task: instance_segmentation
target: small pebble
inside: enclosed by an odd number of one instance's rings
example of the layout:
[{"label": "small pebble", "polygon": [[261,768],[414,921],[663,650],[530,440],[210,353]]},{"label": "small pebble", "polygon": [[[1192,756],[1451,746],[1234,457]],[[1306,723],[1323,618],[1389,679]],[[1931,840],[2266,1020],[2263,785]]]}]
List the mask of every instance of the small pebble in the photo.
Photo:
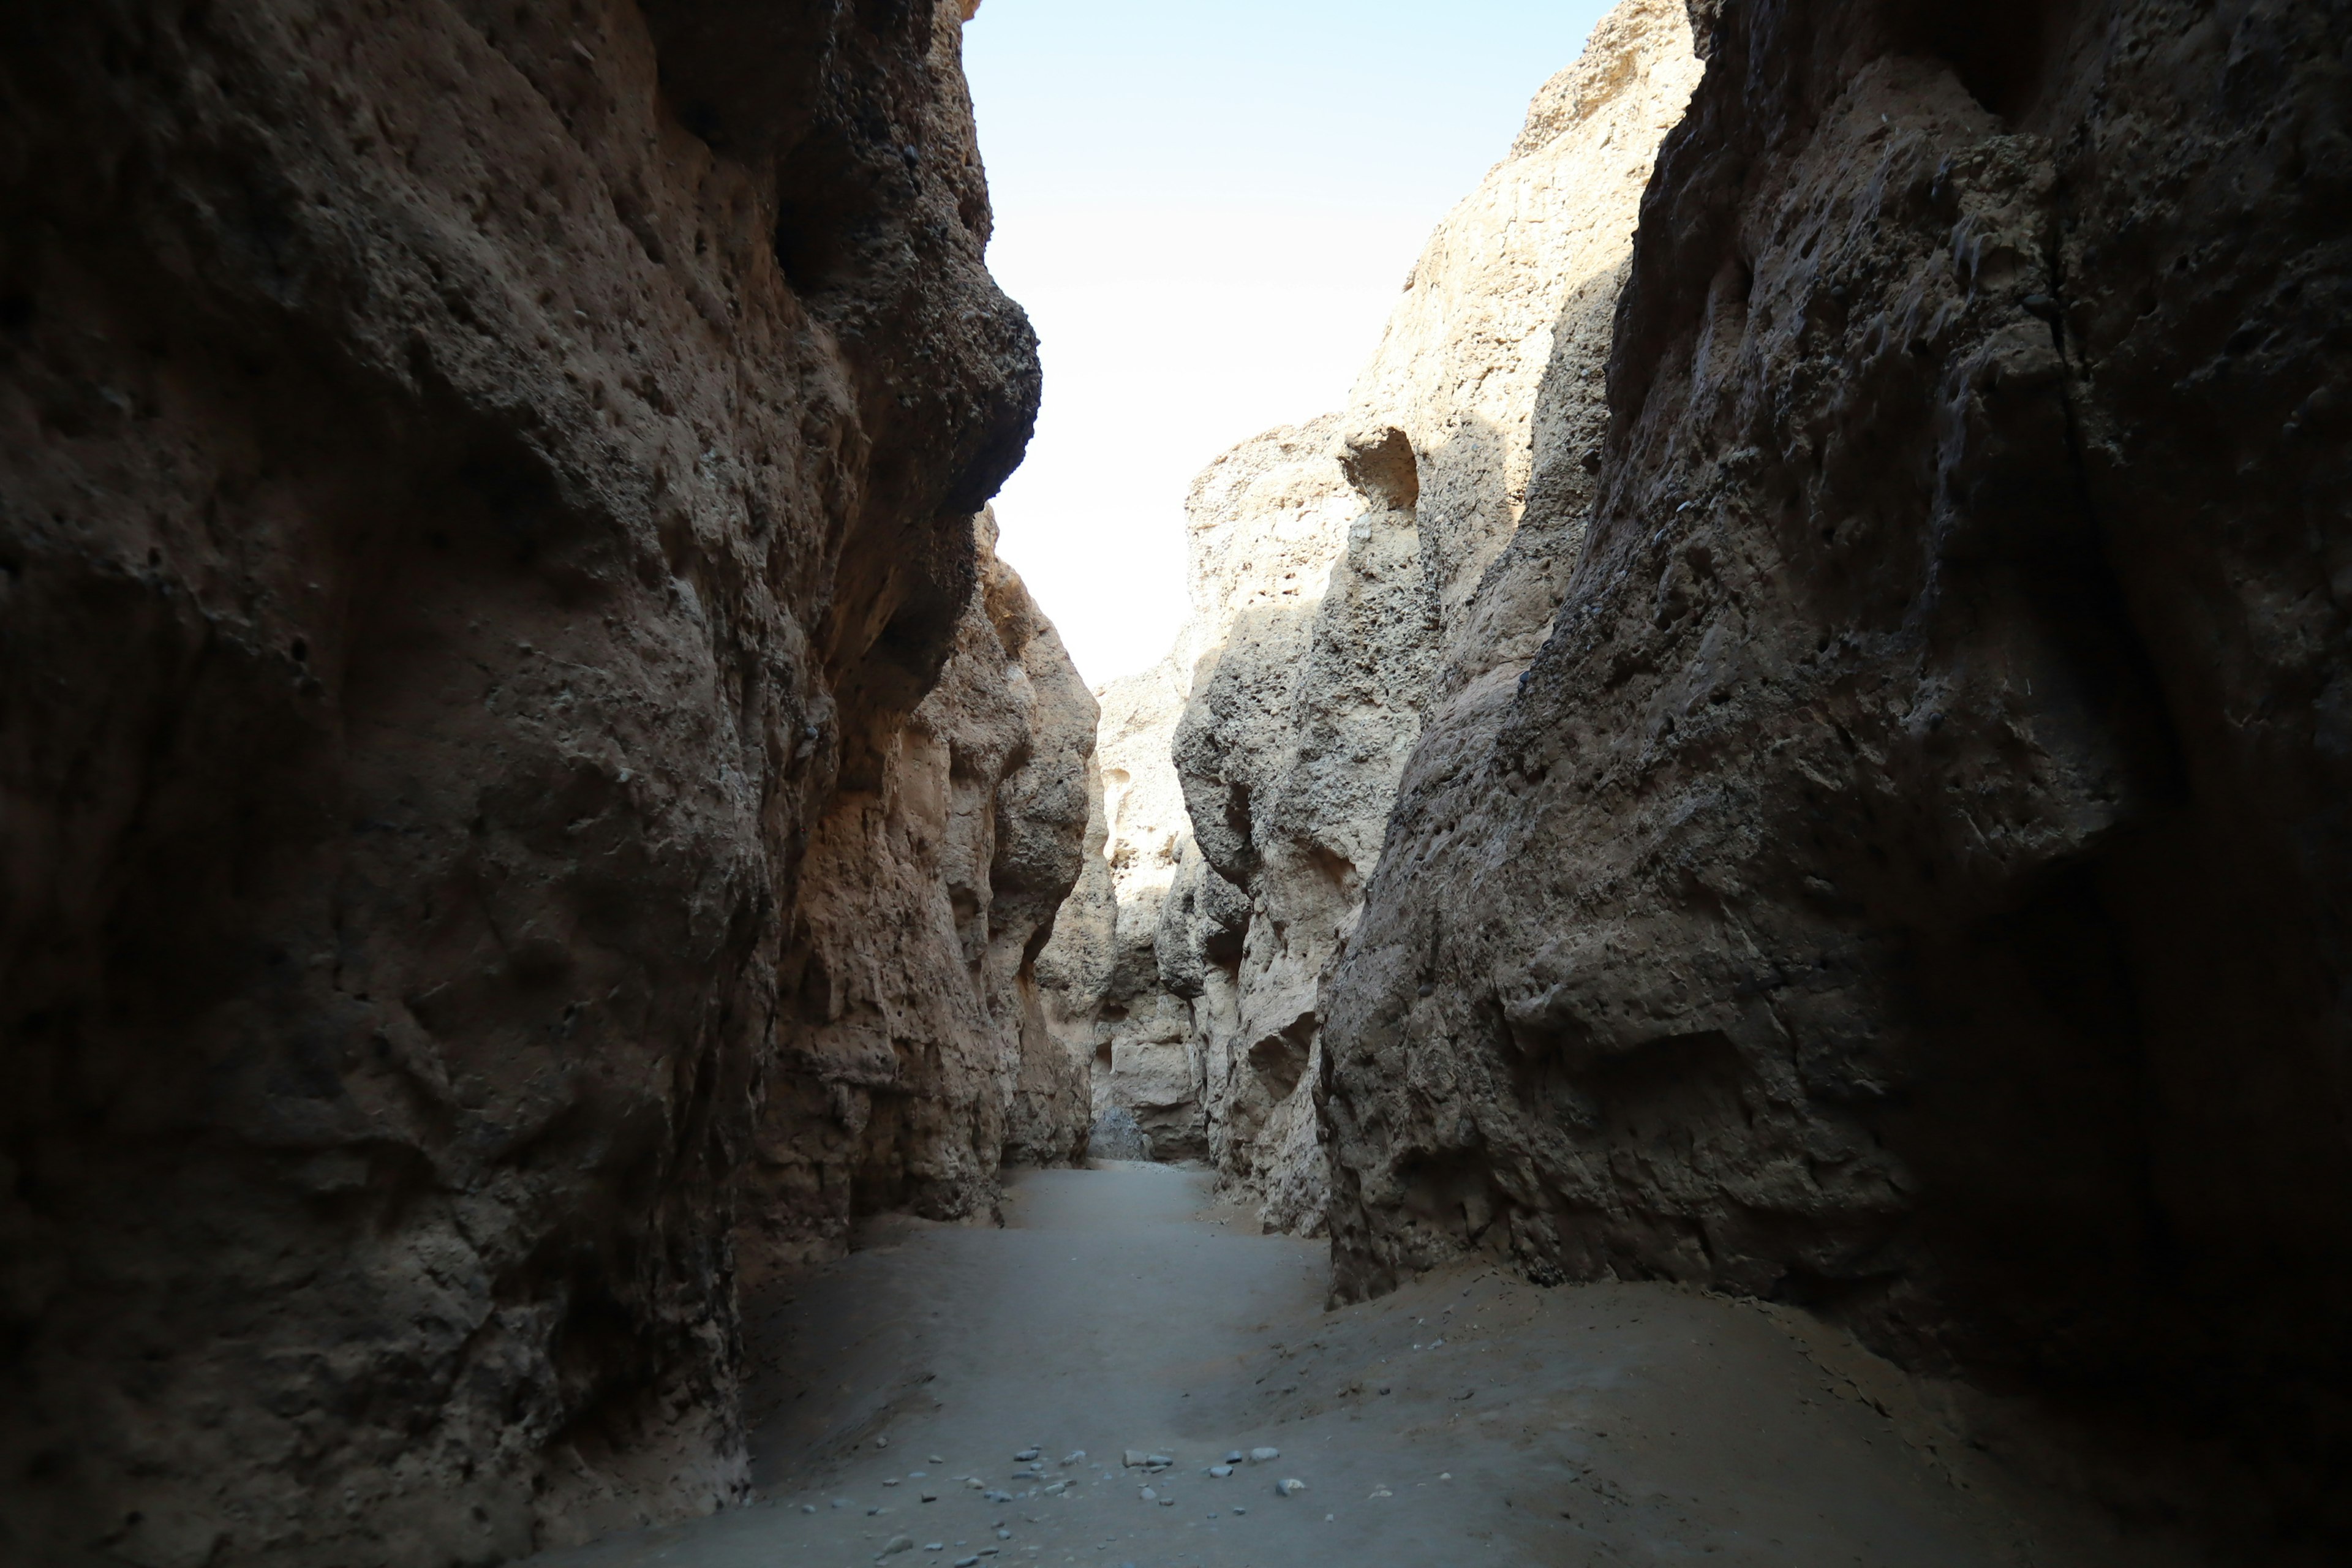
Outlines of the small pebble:
[{"label": "small pebble", "polygon": [[1254,1464],[1268,1462],[1279,1458],[1279,1449],[1269,1447],[1259,1447],[1252,1449],[1249,1454],[1249,1461]]},{"label": "small pebble", "polygon": [[800,1508],[803,1514],[813,1515],[818,1511],[814,1504],[804,1504]]},{"label": "small pebble", "polygon": [[944,1460],[942,1457],[935,1455],[928,1456],[928,1462],[936,1465],[944,1464]]},{"label": "small pebble", "polygon": [[882,1558],[914,1550],[915,1543],[910,1536],[899,1535],[892,1537],[884,1546],[878,1555]]},{"label": "small pebble", "polygon": [[878,1449],[887,1448],[890,1440],[886,1436],[876,1438],[874,1446]]},{"label": "small pebble", "polygon": [[929,1552],[937,1552],[944,1550],[944,1542],[934,1542],[925,1543],[923,1550]]},{"label": "small pebble", "polygon": [[1236,1517],[1246,1516],[1247,1510],[1245,1507],[1235,1506],[1231,1510]]},{"label": "small pebble", "polygon": [[881,1485],[887,1488],[898,1487],[900,1483],[899,1478],[890,1478],[882,1480]]},{"label": "small pebble", "polygon": [[1307,1489],[1305,1483],[1295,1479],[1286,1479],[1276,1484],[1276,1495],[1287,1498],[1297,1494]]},{"label": "small pebble", "polygon": [[1036,1447],[1033,1446],[1017,1452],[1013,1457],[1016,1461],[1024,1463],[1037,1459],[1040,1456],[1042,1450]]},{"label": "small pebble", "polygon": [[1001,1528],[996,1531],[996,1537],[1001,1541],[1008,1541],[1012,1539],[1012,1532],[1008,1530]]},{"label": "small pebble", "polygon": [[1159,1494],[1153,1488],[1146,1487],[1140,1489],[1139,1495],[1141,1500],[1147,1501],[1157,1501]]},{"label": "small pebble", "polygon": [[1244,1460],[1245,1456],[1242,1450],[1231,1450],[1223,1458],[1223,1462],[1229,1464],[1239,1464]]},{"label": "small pebble", "polygon": [[929,1490],[925,1490],[920,1493],[920,1501],[924,1503],[930,1503],[938,1500],[938,1494]]},{"label": "small pebble", "polygon": [[969,1555],[956,1561],[952,1568],[976,1568],[981,1559],[976,1555]]},{"label": "small pebble", "polygon": [[1066,1466],[1078,1464],[1085,1462],[1087,1458],[1087,1451],[1081,1448],[1073,1451],[1066,1457],[1062,1463]]},{"label": "small pebble", "polygon": [[1229,1463],[1223,1463],[1208,1468],[1204,1473],[1222,1479],[1234,1474],[1234,1466]]}]

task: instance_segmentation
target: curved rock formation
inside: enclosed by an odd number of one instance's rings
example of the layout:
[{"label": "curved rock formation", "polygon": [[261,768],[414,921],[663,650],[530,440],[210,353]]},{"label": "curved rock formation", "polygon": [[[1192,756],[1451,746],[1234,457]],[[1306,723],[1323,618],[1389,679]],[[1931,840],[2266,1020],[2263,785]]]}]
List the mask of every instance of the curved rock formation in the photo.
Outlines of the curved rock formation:
[{"label": "curved rock formation", "polygon": [[[1458,720],[1432,722],[1407,773],[1361,921],[1325,996],[1335,1262],[1349,1294],[1474,1248],[1512,1257],[1540,1277],[1662,1276],[1796,1300],[1832,1313],[1907,1363],[2044,1394],[2106,1423],[2180,1422],[2207,1447],[2192,1473],[2136,1468],[2134,1504],[2166,1511],[2237,1466],[2265,1477],[2275,1511],[2230,1527],[2265,1552],[2346,1540],[2352,1377],[2339,1328],[2352,1289],[2352,1146],[2343,1135],[2347,784],[2342,698],[2352,674],[2344,414],[2349,16],[2342,6],[2147,1],[2000,10],[1814,0],[1724,7],[1706,78],[1652,178],[1615,329],[1597,500],[1558,616],[1525,670],[1455,661]],[[1577,506],[1531,483],[1522,528],[1572,532]],[[1457,625],[1513,570],[1506,553]]]},{"label": "curved rock formation", "polygon": [[[39,1],[0,22],[0,1173],[8,1383],[0,1412],[0,1556],[147,1563],[474,1563],[733,1497],[743,1473],[734,1413],[733,1173],[751,1146],[942,1211],[982,1200],[995,1139],[1042,1156],[1073,1147],[1077,1079],[1035,1042],[1020,966],[1077,864],[1084,702],[1010,580],[990,568],[976,617],[971,519],[1021,455],[1038,390],[1033,336],[982,267],[989,215],[961,75],[956,5],[596,0],[557,11],[434,1],[388,7]],[[856,1003],[830,921],[862,893],[841,844],[866,828],[931,837],[901,868],[963,896],[955,958],[1021,1067],[914,1061],[933,1041],[893,1039],[898,1068],[841,1043]],[[910,1085],[944,1097],[930,1120],[874,1104]],[[845,1200],[830,1184],[799,1234],[838,1222]],[[856,1158],[809,1152],[864,1119]],[[895,789],[901,815],[876,827],[866,801]],[[832,1130],[796,1120],[822,1083]]]}]

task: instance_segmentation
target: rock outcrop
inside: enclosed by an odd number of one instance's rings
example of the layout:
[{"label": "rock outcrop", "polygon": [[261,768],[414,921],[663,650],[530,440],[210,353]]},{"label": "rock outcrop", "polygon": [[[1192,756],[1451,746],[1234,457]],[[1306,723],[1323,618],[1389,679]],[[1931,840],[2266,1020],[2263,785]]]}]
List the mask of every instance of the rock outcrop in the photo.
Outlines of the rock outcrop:
[{"label": "rock outcrop", "polygon": [[[1078,865],[1085,704],[1011,580],[987,567],[977,613],[971,519],[1022,453],[1037,396],[1034,338],[982,267],[989,215],[960,68],[958,5],[593,0],[558,11],[446,3],[364,8],[91,0],[0,13],[0,1208],[8,1385],[0,1405],[0,1557],[173,1564],[484,1563],[616,1524],[716,1506],[740,1489],[731,1244],[736,1171],[756,1145],[805,1245],[860,1202],[982,1203],[995,1142],[1042,1157],[1073,1148],[1080,1080],[1040,1040],[1021,964]],[[844,927],[858,902],[928,920],[941,890],[954,921],[889,933],[920,978],[851,973],[884,940]],[[858,1033],[903,1005],[938,1041]],[[1019,1058],[980,1062],[982,1015]]]},{"label": "rock outcrop", "polygon": [[[2352,1146],[2344,1136],[2352,787],[2352,521],[2346,515],[2352,13],[2338,5],[2164,3],[1982,8],[1813,0],[1722,7],[1705,78],[1651,178],[1609,357],[1607,431],[1581,551],[1547,555],[1566,596],[1538,650],[1450,653],[1448,710],[1427,720],[1349,946],[1324,992],[1325,1097],[1339,1290],[1372,1292],[1437,1259],[1487,1249],[1543,1278],[1666,1277],[1811,1304],[1906,1362],[2041,1396],[2114,1428],[2172,1420],[2204,1446],[2189,1480],[2261,1475],[2273,1511],[2231,1516],[2239,1548],[2271,1563],[2351,1538],[2352,1372],[2339,1328],[2352,1291]],[[1480,549],[1430,547],[1455,646],[1513,584],[1516,540],[1575,533],[1581,500],[1547,487],[1539,457],[1517,537],[1455,606]],[[2135,1505],[2179,1510],[2197,1489],[2137,1466]],[[1537,430],[1589,420],[1570,385],[1539,392]]]},{"label": "rock outcrop", "polygon": [[[1539,646],[1578,545],[1602,420],[1601,375],[1640,194],[1659,139],[1679,115],[1698,72],[1683,9],[1672,0],[1627,0],[1598,26],[1581,58],[1544,86],[1514,146],[1432,237],[1346,411],[1244,442],[1202,474],[1190,497],[1192,610],[1167,677],[1186,702],[1172,744],[1198,850],[1177,870],[1158,928],[1157,997],[1188,999],[1200,1128],[1227,1184],[1259,1201],[1267,1223],[1315,1234],[1328,1194],[1314,1100],[1322,1069],[1323,985],[1350,937],[1403,769],[1424,724],[1490,723],[1491,695]],[[1115,1075],[1097,1092],[1123,1094]]]},{"label": "rock outcrop", "polygon": [[1201,955],[1191,967],[1203,991],[1195,1011],[1208,1124],[1219,1169],[1227,1182],[1259,1199],[1267,1224],[1319,1232],[1325,1182],[1310,1089],[1319,1072],[1319,982],[1352,925],[1363,872],[1376,860],[1393,781],[1412,746],[1415,700],[1425,684],[1428,618],[1410,497],[1368,504],[1349,482],[1336,416],[1303,426],[1279,428],[1234,449],[1195,481],[1191,502],[1197,619],[1219,634],[1201,657],[1173,747],[1202,863],[1200,890],[1181,911],[1188,929],[1167,947]]},{"label": "rock outcrop", "polygon": [[943,1220],[992,1209],[999,1163],[1062,1163],[1083,1154],[1090,1115],[1089,1061],[1052,1032],[1034,968],[1059,906],[1078,882],[1088,822],[1087,761],[1095,742],[1097,705],[1015,573],[995,558],[993,518],[980,516],[981,579],[938,685],[869,749],[871,773],[844,778],[810,837],[793,933],[782,967],[777,1047],[740,1200],[740,1248],[745,1274],[839,1254],[856,1215],[899,1207]]}]

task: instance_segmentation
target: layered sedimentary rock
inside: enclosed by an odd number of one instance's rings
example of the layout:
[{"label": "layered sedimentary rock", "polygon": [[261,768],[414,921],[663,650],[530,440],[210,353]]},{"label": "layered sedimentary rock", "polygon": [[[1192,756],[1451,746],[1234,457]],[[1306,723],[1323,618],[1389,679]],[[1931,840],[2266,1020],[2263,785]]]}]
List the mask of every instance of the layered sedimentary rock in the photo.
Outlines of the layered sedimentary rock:
[{"label": "layered sedimentary rock", "polygon": [[995,558],[993,517],[980,516],[981,579],[939,681],[909,716],[887,721],[862,777],[845,772],[810,837],[792,936],[782,966],[777,1047],[740,1202],[746,1272],[838,1254],[855,1216],[890,1207],[950,1219],[992,1208],[1000,1162],[1063,1163],[1083,1153],[1090,1115],[1088,1058],[1069,1049],[1050,1029],[1034,968],[1058,907],[1078,881],[1088,819],[1087,760],[1095,742],[1097,705],[1015,573]]},{"label": "layered sedimentary rock", "polygon": [[[2042,1393],[2115,1419],[2180,1418],[2208,1447],[2200,1479],[2245,1467],[2268,1478],[2274,1512],[2233,1517],[2236,1540],[2263,1557],[2346,1538],[2352,1377],[2339,1327],[2352,1297],[2352,1145],[2345,1138],[2352,636],[2345,376],[2351,367],[2352,15],[2338,5],[2139,1],[2000,10],[1815,0],[1724,7],[1703,83],[1660,156],[1615,323],[1598,495],[1558,616],[1527,668],[1458,666],[1457,718],[1427,724],[1349,947],[1327,991],[1324,1054],[1339,1288],[1362,1293],[1438,1259],[1488,1248],[1544,1277],[1665,1276],[1812,1303],[1909,1362]],[[1576,524],[1534,481],[1518,536]]]},{"label": "layered sedimentary rock", "polygon": [[[846,900],[842,847],[866,796],[895,785],[945,885],[989,906],[958,921],[975,994],[1029,1038],[1019,967],[1083,826],[1076,713],[1023,720],[1013,688],[1060,679],[996,574],[977,623],[971,519],[1021,453],[1037,394],[1033,338],[981,266],[989,217],[959,68],[956,6],[607,0],[551,11],[434,1],[388,9],[95,2],[8,6],[0,31],[0,1152],[8,1387],[0,1401],[0,1556],[173,1563],[484,1563],[616,1523],[714,1505],[739,1487],[730,1247],[733,1171],[800,1136],[761,1096],[828,1097],[818,1141],[865,1117],[870,1161],[823,1166],[889,1197],[953,1207],[981,1191],[992,1114],[1013,1143],[1063,1150],[1070,1079],[1031,1053],[950,1128],[874,1107],[923,1073],[843,1046],[817,973]],[[946,668],[986,713],[909,719]],[[993,636],[1005,668],[952,674]]]}]

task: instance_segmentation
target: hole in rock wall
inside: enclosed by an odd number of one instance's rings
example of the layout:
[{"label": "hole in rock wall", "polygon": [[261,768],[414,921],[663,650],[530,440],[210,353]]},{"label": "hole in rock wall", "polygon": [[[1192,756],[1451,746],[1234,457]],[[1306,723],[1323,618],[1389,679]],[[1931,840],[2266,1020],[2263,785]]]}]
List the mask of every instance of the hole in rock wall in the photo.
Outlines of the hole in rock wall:
[{"label": "hole in rock wall", "polygon": [[2038,86],[2053,29],[2050,0],[1989,0],[1979,5],[1944,0],[1912,5],[1900,0],[1887,11],[1898,48],[1948,64],[1972,97],[1990,112],[2009,120],[2023,108]]},{"label": "hole in rock wall", "polygon": [[1251,1068],[1269,1100],[1278,1102],[1287,1098],[1296,1089],[1306,1068],[1318,1019],[1309,1013],[1278,1033],[1265,1037],[1250,1046],[1247,1055]]}]

